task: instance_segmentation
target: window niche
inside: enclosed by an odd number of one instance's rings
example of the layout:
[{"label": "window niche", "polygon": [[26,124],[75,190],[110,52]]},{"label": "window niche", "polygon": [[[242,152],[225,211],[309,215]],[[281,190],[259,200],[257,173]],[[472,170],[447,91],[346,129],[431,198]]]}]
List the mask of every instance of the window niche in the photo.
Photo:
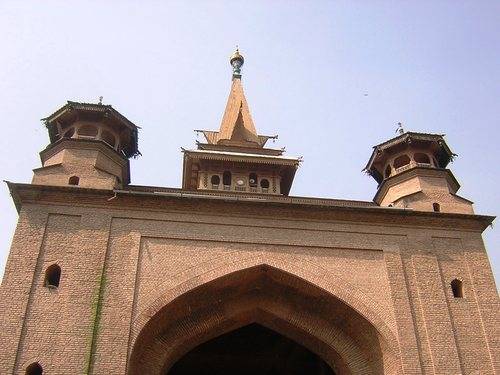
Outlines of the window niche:
[{"label": "window niche", "polygon": [[220,176],[218,175],[212,175],[211,178],[211,182],[212,188],[217,189],[219,189],[218,188],[220,184]]},{"label": "window niche", "polygon": [[68,184],[74,186],[78,186],[79,184],[79,177],[77,176],[71,176],[68,180]]},{"label": "window niche", "polygon": [[388,164],[385,170],[385,178],[386,178],[390,177],[391,173],[391,166],[389,165]]},{"label": "window niche", "polygon": [[454,279],[450,284],[454,299],[455,298],[463,298],[464,296],[463,283],[462,281],[458,279]]},{"label": "window niche", "polygon": [[31,363],[26,369],[25,375],[42,375],[43,373],[43,369],[41,365],[37,362],[33,362],[35,363]]},{"label": "window niche", "polygon": [[48,288],[55,289],[59,287],[61,274],[61,270],[60,266],[56,264],[52,264],[46,269],[45,274],[44,286]]},{"label": "window niche", "polygon": [[106,130],[103,130],[101,135],[101,139],[106,143],[112,147],[114,148],[116,144],[116,139],[114,135],[110,132]]},{"label": "window niche", "polygon": [[423,153],[415,153],[414,156],[414,161],[420,164],[431,164],[429,156]]},{"label": "window niche", "polygon": [[257,187],[258,185],[257,178],[258,178],[256,173],[253,172],[249,174],[249,186],[252,187]]},{"label": "window niche", "polygon": [[91,138],[96,137],[98,133],[98,128],[92,125],[84,125],[80,127],[77,132],[78,136]]},{"label": "window niche", "polygon": [[231,186],[232,182],[232,175],[230,171],[224,171],[223,174],[223,185],[226,186]]},{"label": "window niche", "polygon": [[263,192],[268,192],[270,184],[269,180],[264,178],[265,179],[261,179],[260,184],[261,187]]},{"label": "window niche", "polygon": [[441,211],[440,204],[438,203],[433,203],[433,211],[435,212],[439,212]]},{"label": "window niche", "polygon": [[393,165],[395,169],[397,169],[407,165],[410,164],[411,161],[408,155],[405,154],[400,156],[395,159]]}]

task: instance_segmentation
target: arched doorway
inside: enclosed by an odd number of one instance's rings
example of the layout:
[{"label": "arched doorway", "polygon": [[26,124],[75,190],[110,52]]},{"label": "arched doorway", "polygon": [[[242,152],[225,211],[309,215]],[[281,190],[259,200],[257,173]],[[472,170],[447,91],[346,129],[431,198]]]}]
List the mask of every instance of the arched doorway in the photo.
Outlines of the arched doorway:
[{"label": "arched doorway", "polygon": [[[375,326],[353,307],[318,286],[288,272],[263,264],[227,274],[190,289],[172,300],[152,314],[132,341],[132,348],[128,364],[128,374],[154,375],[169,374],[180,363],[205,343],[211,342],[255,323],[268,329],[277,335],[294,342],[321,360],[335,375],[364,374],[400,374],[399,359],[394,349],[398,343],[387,341]],[[246,351],[248,358],[255,358],[257,351]]]},{"label": "arched doorway", "polygon": [[224,375],[228,374],[251,375],[257,374],[268,375],[335,375],[332,369],[320,357],[303,346],[274,331],[256,323],[252,323],[203,343],[193,349],[176,362],[166,375],[184,375],[201,374]]}]

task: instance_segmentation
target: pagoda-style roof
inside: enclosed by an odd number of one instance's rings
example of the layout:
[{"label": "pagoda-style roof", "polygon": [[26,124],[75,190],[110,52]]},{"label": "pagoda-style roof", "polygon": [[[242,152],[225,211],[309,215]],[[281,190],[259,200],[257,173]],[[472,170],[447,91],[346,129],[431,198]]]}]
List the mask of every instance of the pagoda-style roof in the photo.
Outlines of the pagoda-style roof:
[{"label": "pagoda-style roof", "polygon": [[219,131],[203,130],[196,130],[203,134],[208,145],[213,145],[230,146],[244,148],[263,148],[269,139],[276,139],[277,135],[271,136],[257,134],[245,95],[241,81],[241,74],[233,74],[231,89],[220,126]]},{"label": "pagoda-style roof", "polygon": [[138,131],[139,127],[129,120],[110,105],[106,105],[99,103],[85,103],[81,102],[67,101],[67,103],[50,115],[42,119],[48,130],[51,143],[56,142],[60,137],[58,125],[63,127],[72,123],[81,118],[88,119],[94,121],[103,121],[111,126],[121,129],[120,133],[126,137],[126,142],[122,142],[122,150],[126,157],[134,157],[140,154],[138,147]]},{"label": "pagoda-style roof", "polygon": [[184,154],[189,154],[191,158],[196,158],[210,160],[232,161],[237,162],[245,162],[261,164],[272,164],[289,165],[298,167],[301,161],[301,159],[297,157],[288,157],[281,155],[271,155],[248,153],[224,151],[204,150],[182,150]]},{"label": "pagoda-style roof", "polygon": [[427,149],[431,151],[435,157],[439,168],[445,168],[453,159],[457,155],[451,151],[444,138],[444,134],[436,134],[412,132],[406,132],[373,147],[373,152],[367,164],[364,169],[365,172],[373,176],[379,183],[382,181],[383,177],[380,171],[374,166],[386,158],[388,153],[394,153],[405,148],[410,144],[414,147],[419,147]]},{"label": "pagoda-style roof", "polygon": [[195,130],[204,135],[206,143],[197,142],[197,150],[183,150],[184,155],[183,162],[183,188],[189,190],[197,190],[200,167],[204,174],[206,168],[211,168],[215,165],[226,165],[228,169],[235,168],[238,172],[245,171],[254,173],[259,169],[265,173],[271,173],[279,178],[279,194],[288,195],[297,169],[301,162],[301,158],[283,156],[285,149],[264,148],[269,139],[276,139],[277,135],[273,136],[261,135],[257,133],[244,92],[241,80],[241,69],[244,59],[238,50],[230,57],[230,63],[233,69],[231,88],[222,119],[219,130]]},{"label": "pagoda-style roof", "polygon": [[[203,134],[207,142],[207,144],[211,145],[215,145],[219,144],[219,141],[223,140],[221,132],[217,131],[201,130],[196,130],[196,132],[199,132]],[[277,135],[270,136],[264,135],[257,135],[257,142],[256,142],[258,147],[263,148],[269,139],[277,139]]]}]

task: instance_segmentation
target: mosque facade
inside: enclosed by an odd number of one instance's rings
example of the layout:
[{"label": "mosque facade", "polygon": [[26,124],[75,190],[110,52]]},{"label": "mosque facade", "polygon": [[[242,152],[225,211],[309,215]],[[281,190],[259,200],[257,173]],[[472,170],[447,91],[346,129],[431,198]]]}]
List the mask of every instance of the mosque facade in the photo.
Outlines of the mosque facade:
[{"label": "mosque facade", "polygon": [[198,130],[205,138],[192,149],[183,149],[182,188],[131,185],[129,159],[139,156],[138,127],[110,105],[69,102],[44,119],[51,143],[40,153],[42,167],[34,169],[32,183],[7,183],[19,216],[0,291],[0,374],[173,374],[430,374],[443,375],[500,373],[500,302],[481,234],[495,218],[474,213],[472,202],[456,194],[461,187],[448,166],[455,156],[442,135],[401,131],[397,136],[374,147],[364,170],[379,183],[372,201],[363,201],[290,196],[290,191],[301,160],[267,144],[274,137],[257,133],[243,89],[241,71],[245,59],[237,50],[230,60],[232,71],[231,89],[219,130]]}]

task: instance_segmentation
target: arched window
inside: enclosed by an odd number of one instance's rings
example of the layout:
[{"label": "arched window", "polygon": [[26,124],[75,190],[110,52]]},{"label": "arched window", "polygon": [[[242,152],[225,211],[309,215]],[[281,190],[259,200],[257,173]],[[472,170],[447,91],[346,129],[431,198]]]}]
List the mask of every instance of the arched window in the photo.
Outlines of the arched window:
[{"label": "arched window", "polygon": [[224,171],[223,176],[223,185],[227,186],[231,186],[232,182],[232,176],[230,171]]},{"label": "arched window", "polygon": [[95,126],[89,125],[84,125],[78,129],[78,135],[80,136],[89,137],[93,137],[97,136],[98,130]]},{"label": "arched window", "polygon": [[462,298],[464,297],[463,290],[463,283],[462,281],[458,279],[454,279],[450,284],[454,298]]},{"label": "arched window", "polygon": [[45,276],[44,286],[51,288],[56,288],[59,286],[61,274],[61,268],[56,264],[52,264],[46,269]]},{"label": "arched window", "polygon": [[438,203],[433,203],[433,208],[434,212],[440,212],[440,204]]},{"label": "arched window", "polygon": [[393,165],[395,169],[397,169],[404,166],[409,164],[410,162],[410,158],[407,156],[409,155],[401,155],[395,159]]},{"label": "arched window", "polygon": [[42,375],[43,373],[43,369],[41,365],[39,363],[35,362],[33,363],[31,363],[26,369],[25,375]]},{"label": "arched window", "polygon": [[75,186],[79,185],[79,177],[77,176],[71,176],[68,181],[69,186],[70,185],[74,185]]},{"label": "arched window", "polygon": [[252,173],[249,174],[249,186],[252,187],[257,187],[257,174],[252,172]]},{"label": "arched window", "polygon": [[101,139],[108,144],[114,148],[116,143],[116,140],[114,135],[110,132],[106,130],[103,130],[101,135]]},{"label": "arched window", "polygon": [[391,174],[391,166],[389,165],[387,165],[385,172],[385,176],[386,178],[390,176]]},{"label": "arched window", "polygon": [[63,135],[64,138],[71,138],[74,134],[75,131],[73,127],[65,131],[65,133]]},{"label": "arched window", "polygon": [[212,175],[211,180],[211,184],[217,186],[220,184],[220,179],[219,175]]},{"label": "arched window", "polygon": [[267,179],[261,179],[260,184],[261,188],[266,189],[268,189],[270,185],[269,180]]},{"label": "arched window", "polygon": [[426,164],[430,164],[430,160],[429,156],[423,153],[416,153],[415,152],[414,157],[415,162],[420,163]]}]

